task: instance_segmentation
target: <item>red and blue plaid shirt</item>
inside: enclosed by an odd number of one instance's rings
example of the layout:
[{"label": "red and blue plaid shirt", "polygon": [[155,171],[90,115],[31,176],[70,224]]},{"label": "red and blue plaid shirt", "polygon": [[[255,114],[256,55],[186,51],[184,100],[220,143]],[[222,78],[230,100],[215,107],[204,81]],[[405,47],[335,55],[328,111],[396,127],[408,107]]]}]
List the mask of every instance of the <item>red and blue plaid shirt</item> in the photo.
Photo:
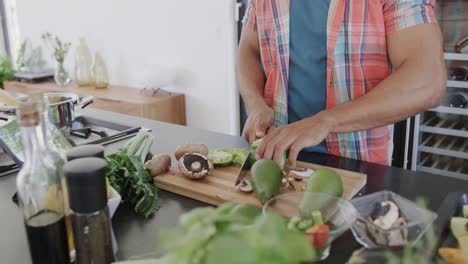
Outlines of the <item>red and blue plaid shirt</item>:
[{"label": "red and blue plaid shirt", "polygon": [[[371,90],[391,73],[391,66],[389,61],[386,38],[389,34],[414,25],[428,23],[437,23],[434,13],[435,0],[331,0],[328,16],[327,29],[327,93],[326,108],[331,108],[338,104],[357,99]],[[289,71],[289,15],[290,0],[251,0],[244,19],[244,26],[258,33],[262,64],[266,77],[266,82],[264,90],[264,97],[268,105],[274,109],[276,126],[281,126],[288,123],[287,98]],[[379,163],[388,164],[393,147],[390,125],[351,133],[331,133],[326,140],[329,153],[335,155]],[[298,1],[314,1],[312,0],[294,0]]]}]

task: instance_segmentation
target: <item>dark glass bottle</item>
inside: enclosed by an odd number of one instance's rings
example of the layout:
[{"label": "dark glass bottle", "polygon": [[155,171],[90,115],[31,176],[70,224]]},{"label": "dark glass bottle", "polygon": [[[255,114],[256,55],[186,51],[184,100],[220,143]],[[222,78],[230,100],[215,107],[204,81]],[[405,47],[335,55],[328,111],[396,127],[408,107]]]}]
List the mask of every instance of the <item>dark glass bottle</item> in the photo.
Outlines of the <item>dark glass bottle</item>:
[{"label": "dark glass bottle", "polygon": [[62,166],[55,156],[46,145],[45,141],[46,137],[43,132],[40,103],[33,101],[29,101],[20,105],[18,112],[21,129],[22,143],[24,151],[24,163],[22,168],[17,177],[18,200],[23,212],[32,263],[37,264],[47,263],[48,264],[61,264],[70,262],[64,216],[64,200],[62,186]]},{"label": "dark glass bottle", "polygon": [[69,202],[72,213],[71,218],[72,222],[74,242],[76,251],[76,263],[79,264],[91,263],[96,264],[105,264],[112,263],[114,260],[111,237],[109,208],[107,206],[106,179],[106,169],[107,165],[106,161],[101,158],[89,157],[91,158],[79,158],[68,162],[64,168],[69,195]]}]

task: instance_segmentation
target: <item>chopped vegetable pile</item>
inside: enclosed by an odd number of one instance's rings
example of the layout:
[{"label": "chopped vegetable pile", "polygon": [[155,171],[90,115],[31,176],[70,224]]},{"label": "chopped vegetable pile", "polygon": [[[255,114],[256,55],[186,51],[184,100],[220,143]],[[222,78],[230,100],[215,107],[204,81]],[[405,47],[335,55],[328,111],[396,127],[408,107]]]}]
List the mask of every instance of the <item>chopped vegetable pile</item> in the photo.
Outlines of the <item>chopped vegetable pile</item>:
[{"label": "chopped vegetable pile", "polygon": [[260,209],[254,206],[228,203],[216,208],[203,208],[195,209],[180,218],[180,226],[162,231],[160,235],[159,245],[166,254],[161,259],[142,262],[124,262],[128,263],[149,263],[153,264],[168,263],[188,264],[197,263],[203,264],[260,263],[279,264],[288,263],[293,264],[308,263],[316,258],[316,254],[303,233],[288,229],[286,219],[274,213],[269,213],[262,217]]},{"label": "chopped vegetable pile", "polygon": [[157,192],[157,188],[153,183],[153,179],[150,173],[144,166],[145,161],[154,139],[150,133],[146,132],[139,132],[134,138],[129,141],[121,150],[116,153],[106,157],[108,164],[107,176],[111,185],[121,196],[123,201],[129,203],[133,207],[135,212],[144,216],[147,218],[159,208],[159,200]]},{"label": "chopped vegetable pile", "polygon": [[315,249],[319,250],[324,248],[327,244],[328,239],[330,230],[329,226],[323,222],[323,219],[320,211],[313,211],[311,217],[311,218],[303,220],[298,217],[293,217],[289,220],[288,227],[291,230],[295,230],[305,234],[308,238],[311,244]]}]

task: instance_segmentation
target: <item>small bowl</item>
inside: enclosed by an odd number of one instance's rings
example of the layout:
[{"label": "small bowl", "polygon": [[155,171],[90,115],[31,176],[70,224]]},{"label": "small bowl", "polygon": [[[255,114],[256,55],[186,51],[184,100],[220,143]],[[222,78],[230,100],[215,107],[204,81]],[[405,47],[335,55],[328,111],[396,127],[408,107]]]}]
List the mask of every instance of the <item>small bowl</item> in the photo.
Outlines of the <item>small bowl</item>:
[{"label": "small bowl", "polygon": [[112,218],[116,211],[121,201],[121,197],[117,191],[113,188],[110,185],[110,192],[111,194],[107,204],[109,209],[110,217]]},{"label": "small bowl", "polygon": [[[352,232],[356,240],[362,245],[367,248],[375,248],[386,247],[383,245],[379,245],[369,235],[368,228],[374,229],[377,233],[387,237],[393,232],[405,232],[402,230],[407,229],[407,243],[413,244],[419,240],[437,217],[437,214],[424,208],[413,202],[401,196],[389,191],[382,191],[351,200],[352,203],[359,213],[358,219],[352,227]],[[401,216],[405,218],[406,224],[401,226],[388,229],[384,229],[365,219],[373,212],[376,203],[384,202],[385,201],[392,201],[398,206]]]},{"label": "small bowl", "polygon": [[357,211],[350,202],[324,193],[300,192],[290,192],[275,197],[267,202],[263,208],[263,214],[265,214],[269,211],[273,211],[287,218],[299,217],[303,220],[310,219],[313,211],[320,211],[325,224],[329,225],[330,231],[326,234],[316,234],[316,236],[327,236],[328,238],[324,247],[317,252],[320,261],[328,257],[331,243],[351,227],[357,218],[358,214]]}]

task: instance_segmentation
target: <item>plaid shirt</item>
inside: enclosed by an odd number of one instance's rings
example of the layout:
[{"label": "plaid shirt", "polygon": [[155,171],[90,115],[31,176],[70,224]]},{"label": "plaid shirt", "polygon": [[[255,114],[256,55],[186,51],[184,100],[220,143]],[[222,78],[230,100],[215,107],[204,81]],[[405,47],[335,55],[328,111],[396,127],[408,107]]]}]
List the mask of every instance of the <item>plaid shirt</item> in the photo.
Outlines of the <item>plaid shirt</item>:
[{"label": "plaid shirt", "polygon": [[[370,91],[391,73],[391,67],[388,57],[386,38],[388,34],[414,25],[428,23],[437,23],[434,13],[435,0],[331,0],[328,16],[327,29],[327,93],[326,108],[331,108],[338,104],[350,101],[358,98]],[[262,64],[266,77],[266,82],[264,90],[264,97],[268,105],[274,109],[276,126],[281,126],[288,123],[287,98],[289,71],[289,15],[290,0],[251,0],[243,22],[245,27],[258,32]],[[326,140],[329,154],[379,163],[388,164],[393,146],[390,125],[351,133],[331,133]],[[294,0],[298,1],[314,1],[312,0]]]}]

